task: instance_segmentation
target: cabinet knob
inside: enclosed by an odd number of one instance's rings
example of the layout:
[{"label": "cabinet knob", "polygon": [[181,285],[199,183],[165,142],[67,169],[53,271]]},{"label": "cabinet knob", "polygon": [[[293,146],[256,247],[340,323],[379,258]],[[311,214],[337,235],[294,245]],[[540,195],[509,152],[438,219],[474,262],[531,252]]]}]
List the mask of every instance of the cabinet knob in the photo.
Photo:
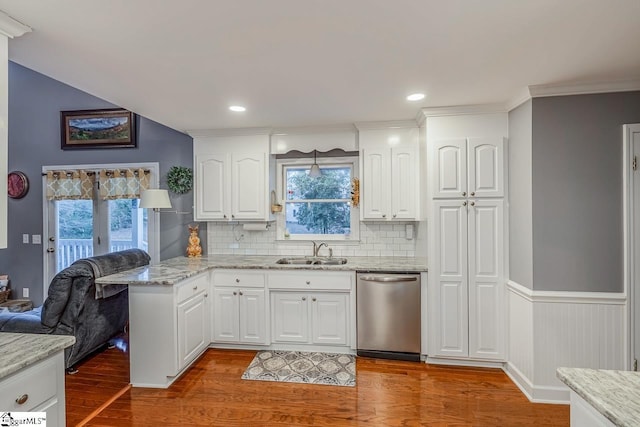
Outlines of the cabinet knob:
[{"label": "cabinet knob", "polygon": [[197,284],[196,286],[193,286],[193,290],[196,291],[198,288]]},{"label": "cabinet knob", "polygon": [[382,218],[386,218],[386,214],[384,214],[383,213]]},{"label": "cabinet knob", "polygon": [[241,281],[239,280],[241,279],[237,278],[235,279],[236,283],[239,283]]},{"label": "cabinet knob", "polygon": [[306,282],[307,285],[310,285],[311,282],[308,280]]},{"label": "cabinet knob", "polygon": [[227,219],[227,215],[226,214],[222,216],[224,217],[222,218]]},{"label": "cabinet knob", "polygon": [[462,206],[467,206],[467,202],[465,200],[462,204]]},{"label": "cabinet knob", "polygon": [[475,202],[473,201],[471,202],[470,203],[471,206],[475,206]]},{"label": "cabinet knob", "polygon": [[396,218],[397,214],[393,214],[393,218]]},{"label": "cabinet knob", "polygon": [[235,218],[235,215],[232,214],[231,217],[234,218]]},{"label": "cabinet knob", "polygon": [[24,394],[22,395],[17,397],[16,400],[15,400],[18,405],[21,405],[27,402],[29,397],[28,394]]},{"label": "cabinet knob", "polygon": [[205,293],[204,296],[205,298],[208,297],[208,293]]},{"label": "cabinet knob", "polygon": [[466,192],[462,192],[462,196],[466,196],[467,193]]},{"label": "cabinet knob", "polygon": [[237,294],[236,290],[235,292],[234,290],[233,295],[236,296]]},{"label": "cabinet knob", "polygon": [[316,297],[313,297],[312,300],[314,303],[316,301]]},{"label": "cabinet knob", "polygon": [[302,297],[302,301],[306,301],[306,297]]},{"label": "cabinet knob", "polygon": [[475,192],[471,192],[470,195],[471,196],[475,196]]},{"label": "cabinet knob", "polygon": [[241,291],[239,291],[239,295],[242,296],[243,294],[243,292]]}]

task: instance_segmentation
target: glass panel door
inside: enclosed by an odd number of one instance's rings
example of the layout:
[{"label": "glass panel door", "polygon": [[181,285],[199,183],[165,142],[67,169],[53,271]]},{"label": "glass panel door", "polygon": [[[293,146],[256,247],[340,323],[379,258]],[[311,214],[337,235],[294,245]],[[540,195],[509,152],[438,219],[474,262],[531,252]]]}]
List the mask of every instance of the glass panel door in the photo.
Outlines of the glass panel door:
[{"label": "glass panel door", "polygon": [[108,229],[109,243],[109,252],[113,252],[133,248],[137,248],[142,249],[148,252],[148,219],[147,210],[139,208],[139,199],[108,200],[108,209],[109,225]]},{"label": "glass panel door", "polygon": [[75,261],[81,258],[93,256],[94,252],[94,204],[92,200],[63,200],[50,202],[55,205],[54,212],[55,212],[54,227],[55,233],[50,234],[50,239],[54,237],[55,247],[55,269],[54,274],[60,271],[70,265]]}]

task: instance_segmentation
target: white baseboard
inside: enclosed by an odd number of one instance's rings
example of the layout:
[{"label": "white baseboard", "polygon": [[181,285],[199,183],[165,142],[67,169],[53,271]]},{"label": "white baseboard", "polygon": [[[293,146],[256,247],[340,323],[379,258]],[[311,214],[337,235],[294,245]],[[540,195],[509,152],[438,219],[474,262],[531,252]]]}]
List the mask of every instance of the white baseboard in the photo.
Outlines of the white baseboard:
[{"label": "white baseboard", "polygon": [[549,386],[536,386],[532,384],[530,380],[521,373],[514,365],[507,363],[504,370],[507,375],[531,402],[537,403],[558,404],[569,404],[569,394],[570,392],[568,388]]},{"label": "white baseboard", "polygon": [[426,364],[444,365],[457,366],[469,367],[484,368],[488,368],[503,369],[505,365],[505,362],[499,361],[490,361],[470,359],[438,358],[440,357],[426,357]]}]

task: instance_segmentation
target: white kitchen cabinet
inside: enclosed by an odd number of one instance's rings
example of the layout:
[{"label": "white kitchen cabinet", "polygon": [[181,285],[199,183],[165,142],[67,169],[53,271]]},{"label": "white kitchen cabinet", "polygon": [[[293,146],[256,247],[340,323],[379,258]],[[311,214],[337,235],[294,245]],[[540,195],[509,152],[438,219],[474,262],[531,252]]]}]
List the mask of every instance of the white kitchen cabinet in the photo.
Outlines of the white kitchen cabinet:
[{"label": "white kitchen cabinet", "polygon": [[393,220],[414,221],[419,219],[419,205],[420,169],[418,139],[418,128],[394,128],[392,129],[361,129],[359,138],[361,151],[360,155],[362,180],[360,184],[362,204],[361,209],[361,220]]},{"label": "white kitchen cabinet", "polygon": [[[0,382],[0,414],[7,412],[46,412],[46,425],[55,427],[64,427],[66,418],[65,403],[64,350],[62,350],[46,358],[30,365],[4,378]],[[5,426],[14,424],[1,424]]]},{"label": "white kitchen cabinet", "polygon": [[209,304],[210,274],[206,272],[184,280],[172,286],[129,285],[130,384],[139,387],[167,388],[198,357],[205,351],[210,342],[211,309]]},{"label": "white kitchen cabinet", "polygon": [[433,237],[434,241],[433,262],[430,276],[433,284],[429,308],[431,315],[432,344],[430,348],[430,356],[500,360],[504,358],[504,326],[503,231],[503,201],[498,199],[464,200],[439,200],[433,202]]},{"label": "white kitchen cabinet", "polygon": [[355,313],[351,304],[355,301],[354,286],[355,274],[352,272],[308,271],[276,271],[268,273],[268,285],[270,290],[271,308],[272,342],[277,343],[343,347],[350,345],[352,339],[351,335],[355,330]]},{"label": "white kitchen cabinet", "polygon": [[239,270],[235,271],[215,271],[213,276],[214,296],[213,319],[213,341],[223,343],[267,344],[266,312],[266,301],[264,287],[264,273],[259,272]]},{"label": "white kitchen cabinet", "polygon": [[570,390],[570,427],[613,427],[616,425],[605,417],[602,413],[598,412],[595,408],[573,390]]},{"label": "white kitchen cabinet", "polygon": [[323,345],[334,345],[343,346],[348,344],[348,305],[349,297],[348,293],[312,292],[292,292],[271,291],[272,305],[272,338],[275,343],[299,343]]},{"label": "white kitchen cabinet", "polygon": [[234,136],[199,136],[194,138],[194,164],[195,220],[214,221],[235,221],[239,220],[268,221],[273,220],[269,207],[269,195],[275,182],[275,169],[270,160],[268,135],[238,135]]},{"label": "white kitchen cabinet", "polygon": [[437,140],[433,144],[433,171],[430,176],[432,184],[432,198],[488,197],[504,197],[504,140],[500,138],[458,138],[454,139]]}]

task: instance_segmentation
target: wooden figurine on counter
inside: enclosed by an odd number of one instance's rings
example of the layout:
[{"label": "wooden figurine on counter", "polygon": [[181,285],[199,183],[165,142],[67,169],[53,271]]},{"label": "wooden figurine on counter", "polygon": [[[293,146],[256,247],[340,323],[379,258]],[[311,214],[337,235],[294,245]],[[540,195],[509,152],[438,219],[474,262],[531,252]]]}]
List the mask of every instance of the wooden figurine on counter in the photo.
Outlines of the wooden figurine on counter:
[{"label": "wooden figurine on counter", "polygon": [[200,239],[198,233],[199,226],[197,224],[193,226],[189,225],[189,231],[190,233],[188,241],[188,246],[186,251],[188,257],[200,257],[202,254],[202,248],[200,244]]}]

